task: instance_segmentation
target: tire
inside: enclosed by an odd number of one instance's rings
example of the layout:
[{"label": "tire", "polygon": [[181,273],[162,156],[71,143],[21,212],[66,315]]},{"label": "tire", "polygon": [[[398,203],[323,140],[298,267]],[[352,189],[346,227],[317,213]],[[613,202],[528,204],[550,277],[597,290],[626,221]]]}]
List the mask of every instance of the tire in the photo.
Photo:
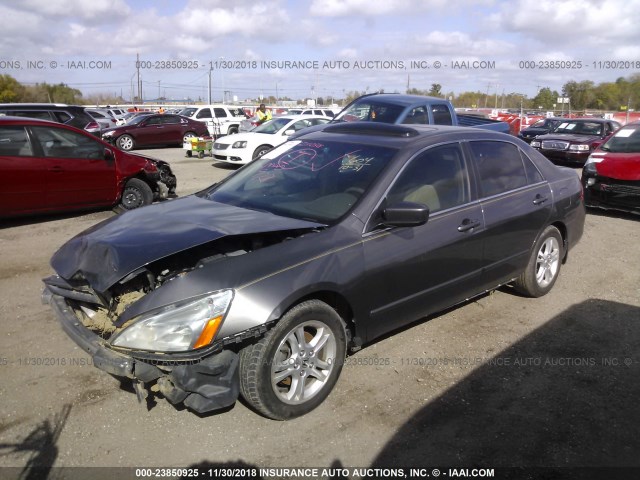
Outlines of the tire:
[{"label": "tire", "polygon": [[252,158],[253,160],[257,159],[261,157],[267,152],[272,149],[272,147],[267,145],[263,145],[261,146],[260,146],[255,150]]},{"label": "tire", "polygon": [[[277,325],[258,342],[244,348],[240,353],[240,390],[244,398],[256,411],[269,418],[277,420],[286,420],[301,416],[313,410],[323,402],[332,390],[340,374],[346,353],[346,333],[344,324],[338,313],[325,303],[317,300],[310,300],[297,305],[284,315]],[[300,338],[305,342],[301,347]]]},{"label": "tire", "polygon": [[232,126],[228,128],[227,135],[233,135],[238,133],[238,127],[236,126]]},{"label": "tire", "polygon": [[127,181],[123,190],[121,201],[122,208],[126,210],[130,210],[151,204],[153,200],[153,193],[150,187],[143,181],[137,178],[132,178]]},{"label": "tire", "polygon": [[133,149],[135,145],[134,139],[130,136],[130,135],[126,134],[117,138],[116,143],[116,144],[120,149],[125,151],[129,151]]},{"label": "tire", "polygon": [[539,237],[535,244],[531,254],[531,257],[525,270],[516,280],[514,286],[517,291],[527,296],[536,298],[547,294],[553,287],[559,275],[561,267],[563,255],[563,239],[558,229],[553,226],[548,226]]},{"label": "tire", "polygon": [[183,143],[186,143],[190,138],[194,138],[198,136],[193,132],[186,132],[183,136]]}]

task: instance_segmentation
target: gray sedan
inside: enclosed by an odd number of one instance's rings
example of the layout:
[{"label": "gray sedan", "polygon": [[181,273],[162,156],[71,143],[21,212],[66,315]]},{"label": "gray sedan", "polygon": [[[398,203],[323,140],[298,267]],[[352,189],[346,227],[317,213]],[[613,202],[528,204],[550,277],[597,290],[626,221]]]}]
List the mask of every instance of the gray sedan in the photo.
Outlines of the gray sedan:
[{"label": "gray sedan", "polygon": [[132,380],[140,400],[158,391],[173,404],[183,403],[197,413],[230,407],[241,394],[256,411],[272,419],[288,419],[303,415],[320,405],[334,387],[347,354],[402,326],[510,282],[519,293],[538,298],[550,291],[570,250],[582,236],[585,214],[580,181],[574,170],[555,166],[521,140],[505,134],[467,128],[348,123],[311,127],[213,186],[195,195],[125,213],[78,235],[60,248],[50,262],[57,273],[46,279],[44,294],[68,335],[91,355],[95,366],[113,375]]}]

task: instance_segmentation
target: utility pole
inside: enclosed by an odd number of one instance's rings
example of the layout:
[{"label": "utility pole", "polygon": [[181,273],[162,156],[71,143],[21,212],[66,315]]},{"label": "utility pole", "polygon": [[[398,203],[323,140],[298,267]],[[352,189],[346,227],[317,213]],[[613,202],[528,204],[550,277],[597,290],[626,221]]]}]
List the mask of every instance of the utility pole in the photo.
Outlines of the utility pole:
[{"label": "utility pole", "polygon": [[139,101],[142,101],[141,83],[140,74],[140,69],[139,54],[137,54],[136,58],[137,58],[136,62],[137,82],[138,97]]},{"label": "utility pole", "polygon": [[212,105],[212,65],[210,61],[210,69],[208,73],[208,105]]}]

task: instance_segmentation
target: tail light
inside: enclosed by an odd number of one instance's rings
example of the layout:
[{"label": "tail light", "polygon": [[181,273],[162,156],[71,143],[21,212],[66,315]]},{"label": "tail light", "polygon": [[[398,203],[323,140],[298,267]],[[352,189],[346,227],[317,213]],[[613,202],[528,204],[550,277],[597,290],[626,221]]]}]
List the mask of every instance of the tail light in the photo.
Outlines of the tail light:
[{"label": "tail light", "polygon": [[97,122],[93,121],[91,122],[89,122],[84,128],[85,130],[90,131],[96,130],[100,130],[100,126]]}]

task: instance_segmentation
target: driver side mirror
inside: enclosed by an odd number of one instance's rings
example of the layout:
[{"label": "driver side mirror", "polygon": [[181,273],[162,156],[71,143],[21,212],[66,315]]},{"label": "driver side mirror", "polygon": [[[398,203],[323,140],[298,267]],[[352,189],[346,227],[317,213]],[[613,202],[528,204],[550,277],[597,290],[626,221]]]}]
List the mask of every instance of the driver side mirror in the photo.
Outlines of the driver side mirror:
[{"label": "driver side mirror", "polygon": [[412,202],[400,202],[387,207],[383,210],[382,215],[384,225],[396,227],[413,227],[423,225],[428,221],[429,215],[429,209],[426,205]]},{"label": "driver side mirror", "polygon": [[108,148],[105,148],[104,151],[104,159],[108,161],[114,161],[115,158],[112,150]]},{"label": "driver side mirror", "polygon": [[283,134],[283,135],[288,136],[292,135],[296,132],[295,131],[294,129],[290,129],[286,130]]}]

